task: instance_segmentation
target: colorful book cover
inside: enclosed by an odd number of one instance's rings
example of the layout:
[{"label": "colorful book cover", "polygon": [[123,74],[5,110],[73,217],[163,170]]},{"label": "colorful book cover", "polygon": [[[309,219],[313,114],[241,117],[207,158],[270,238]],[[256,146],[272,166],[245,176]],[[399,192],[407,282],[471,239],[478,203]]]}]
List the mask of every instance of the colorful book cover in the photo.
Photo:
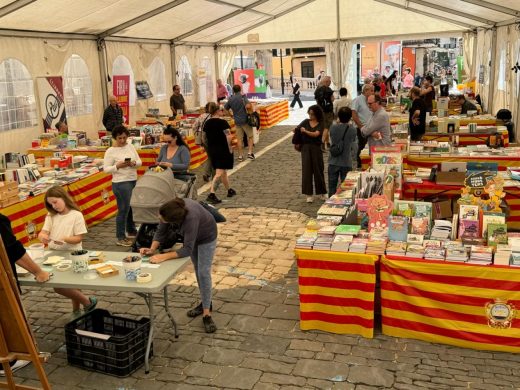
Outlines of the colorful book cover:
[{"label": "colorful book cover", "polygon": [[432,215],[432,203],[430,202],[415,202],[413,203],[414,209],[414,215],[412,216],[419,217],[426,217],[430,219],[431,221]]},{"label": "colorful book cover", "polygon": [[360,231],[362,226],[358,225],[338,225],[336,228],[335,233],[338,235],[357,235]]},{"label": "colorful book cover", "polygon": [[506,224],[505,215],[506,214],[494,212],[484,212],[482,216],[482,236],[487,239],[487,226],[490,224]]},{"label": "colorful book cover", "polygon": [[414,205],[412,201],[396,200],[394,203],[394,208],[393,213],[394,215],[405,216],[411,218],[414,214]]},{"label": "colorful book cover", "polygon": [[487,229],[487,239],[488,245],[496,246],[498,244],[508,244],[507,228],[507,224],[488,224]]},{"label": "colorful book cover", "polygon": [[479,219],[479,206],[475,205],[467,205],[461,204],[459,207],[459,216],[460,220],[469,220],[478,221]]},{"label": "colorful book cover", "polygon": [[413,234],[408,234],[407,237],[407,242],[411,244],[417,244],[422,246],[424,240],[424,236],[423,235]]},{"label": "colorful book cover", "polygon": [[461,219],[459,222],[459,238],[479,238],[480,236],[479,225],[479,221],[477,220],[469,220]]},{"label": "colorful book cover", "polygon": [[397,241],[406,242],[408,233],[408,218],[403,216],[388,216],[388,234],[389,240],[393,241]]},{"label": "colorful book cover", "polygon": [[429,227],[430,221],[431,220],[427,217],[412,217],[411,220],[411,227],[410,231],[412,234],[416,234],[425,236],[429,236],[430,226]]}]

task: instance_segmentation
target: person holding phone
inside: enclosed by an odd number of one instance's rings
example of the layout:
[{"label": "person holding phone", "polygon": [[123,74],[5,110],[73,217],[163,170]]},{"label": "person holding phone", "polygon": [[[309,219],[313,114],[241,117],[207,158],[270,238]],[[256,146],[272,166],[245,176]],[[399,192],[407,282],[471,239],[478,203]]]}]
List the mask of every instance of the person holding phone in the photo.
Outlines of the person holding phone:
[{"label": "person holding phone", "polygon": [[130,205],[130,200],[132,192],[137,180],[137,168],[141,166],[142,162],[137,152],[132,144],[127,142],[129,134],[129,132],[124,126],[120,125],[114,128],[112,132],[112,137],[114,141],[113,146],[107,149],[104,156],[104,172],[112,174],[112,189],[116,199],[118,211],[116,219],[116,234],[117,240],[116,245],[128,247],[132,245],[131,238],[135,238],[137,232]]},{"label": "person holding phone", "polygon": [[191,158],[189,149],[178,130],[169,125],[163,130],[163,140],[166,144],[161,147],[156,163],[163,168],[169,168],[174,172],[174,177],[182,180],[186,179],[190,163]]}]

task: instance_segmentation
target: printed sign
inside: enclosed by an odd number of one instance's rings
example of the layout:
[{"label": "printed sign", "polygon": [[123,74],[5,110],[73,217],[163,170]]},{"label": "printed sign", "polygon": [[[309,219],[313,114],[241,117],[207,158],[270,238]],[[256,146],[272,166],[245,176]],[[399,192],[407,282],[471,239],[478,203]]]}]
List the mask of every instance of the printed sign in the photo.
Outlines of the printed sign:
[{"label": "printed sign", "polygon": [[380,42],[368,42],[361,44],[361,70],[362,78],[372,77],[375,74],[380,74]]},{"label": "printed sign", "polygon": [[395,70],[400,71],[400,67],[401,59],[400,60],[401,52],[401,41],[390,41],[388,42],[383,42],[382,46],[381,55],[381,71],[383,76],[389,77]]},{"label": "printed sign", "polygon": [[242,93],[248,97],[257,96],[255,97],[265,98],[267,84],[266,83],[266,77],[265,70],[261,69],[239,69],[234,71],[234,84],[241,85],[242,89]]},{"label": "printed sign", "polygon": [[153,97],[153,95],[150,89],[149,85],[147,81],[138,81],[134,84],[136,84],[137,99],[139,100],[148,99],[152,97]]},{"label": "printed sign", "polygon": [[129,111],[130,79],[130,75],[113,75],[113,94],[116,98],[117,101],[123,112],[124,119],[124,123],[128,125],[129,123]]},{"label": "printed sign", "polygon": [[61,76],[52,76],[50,77],[43,77],[37,78],[37,85],[39,94],[40,108],[42,115],[44,131],[55,128],[56,123],[60,121],[66,122],[66,114],[64,102],[63,87],[63,81]]}]

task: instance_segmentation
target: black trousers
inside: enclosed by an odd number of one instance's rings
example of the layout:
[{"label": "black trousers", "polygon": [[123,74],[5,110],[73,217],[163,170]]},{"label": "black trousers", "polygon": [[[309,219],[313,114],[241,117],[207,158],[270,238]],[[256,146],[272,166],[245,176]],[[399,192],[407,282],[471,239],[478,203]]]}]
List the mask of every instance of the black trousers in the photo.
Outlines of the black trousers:
[{"label": "black trousers", "polygon": [[357,163],[358,169],[362,169],[362,162],[360,156],[362,151],[365,147],[367,142],[367,138],[364,137],[361,132],[359,128],[357,130],[358,146],[357,159]]},{"label": "black trousers", "polygon": [[291,109],[292,107],[293,109],[297,102],[298,103],[300,108],[303,108],[303,105],[300,99],[300,95],[298,94],[299,95],[294,95],[293,99],[290,105]]},{"label": "black trousers", "polygon": [[302,193],[309,196],[313,196],[313,180],[314,182],[314,186],[315,194],[319,195],[327,193],[324,174],[324,165],[323,154],[320,144],[303,144],[301,152],[302,166]]}]

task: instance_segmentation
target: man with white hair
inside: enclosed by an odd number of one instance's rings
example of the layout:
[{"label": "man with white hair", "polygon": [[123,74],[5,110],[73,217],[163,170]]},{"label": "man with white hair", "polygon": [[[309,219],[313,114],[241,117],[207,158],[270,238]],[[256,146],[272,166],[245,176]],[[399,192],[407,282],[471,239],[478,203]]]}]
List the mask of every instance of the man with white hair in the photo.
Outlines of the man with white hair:
[{"label": "man with white hair", "polygon": [[332,124],[334,116],[333,109],[333,105],[334,97],[332,89],[330,88],[331,82],[331,76],[323,76],[318,87],[315,91],[315,99],[318,105],[322,108],[324,115],[324,130],[322,140],[324,144],[329,144],[329,130]]},{"label": "man with white hair", "polygon": [[367,98],[374,94],[374,86],[371,84],[365,84],[362,89],[362,94],[355,98],[352,103],[351,107],[352,111],[352,119],[355,123],[357,127],[358,139],[357,164],[357,168],[362,168],[361,160],[360,155],[366,144],[366,138],[362,135],[360,130],[368,121],[371,118],[372,114],[367,104]]},{"label": "man with white hair", "polygon": [[105,109],[103,117],[102,122],[106,129],[110,132],[118,125],[122,125],[124,121],[123,118],[123,113],[122,109],[118,104],[115,96],[111,95],[109,98],[109,106]]}]

